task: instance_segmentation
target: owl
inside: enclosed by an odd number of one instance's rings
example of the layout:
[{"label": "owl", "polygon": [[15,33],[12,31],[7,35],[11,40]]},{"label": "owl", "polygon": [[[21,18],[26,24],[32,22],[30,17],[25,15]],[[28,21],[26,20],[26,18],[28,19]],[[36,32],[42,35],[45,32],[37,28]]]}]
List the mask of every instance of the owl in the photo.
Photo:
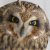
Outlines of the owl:
[{"label": "owl", "polygon": [[13,2],[6,5],[0,8],[0,50],[46,50],[47,44],[48,44],[49,34],[49,22],[44,11],[40,8],[40,6],[30,2],[24,1],[15,1],[17,2]]}]

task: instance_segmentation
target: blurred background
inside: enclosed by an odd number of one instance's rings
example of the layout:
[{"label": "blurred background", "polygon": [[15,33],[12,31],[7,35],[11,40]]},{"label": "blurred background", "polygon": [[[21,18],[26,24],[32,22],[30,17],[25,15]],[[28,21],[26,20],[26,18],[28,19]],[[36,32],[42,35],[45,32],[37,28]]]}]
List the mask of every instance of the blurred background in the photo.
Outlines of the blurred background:
[{"label": "blurred background", "polygon": [[[45,12],[48,18],[50,24],[50,0],[20,0],[23,1],[28,1],[36,4],[40,6]],[[5,5],[9,3],[17,1],[18,0],[0,0],[0,8]],[[46,50],[50,50],[50,40],[49,38],[49,42]]]}]

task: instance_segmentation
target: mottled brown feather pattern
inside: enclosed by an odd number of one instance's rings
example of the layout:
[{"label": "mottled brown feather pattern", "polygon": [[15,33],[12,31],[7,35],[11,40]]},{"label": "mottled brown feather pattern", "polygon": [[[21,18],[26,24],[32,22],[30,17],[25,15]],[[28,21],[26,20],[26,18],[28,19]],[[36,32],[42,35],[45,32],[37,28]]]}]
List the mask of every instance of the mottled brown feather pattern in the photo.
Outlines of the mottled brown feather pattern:
[{"label": "mottled brown feather pattern", "polygon": [[[9,9],[5,16],[5,14],[3,19],[9,24],[9,26],[5,23],[6,27],[12,31],[13,35],[9,35],[9,34],[5,33],[5,30],[4,27],[2,23],[0,24],[0,50],[45,50],[47,46],[48,43],[48,38],[49,38],[49,23],[48,23],[48,20],[47,17],[46,17],[46,22],[44,22],[44,18],[42,17],[43,15],[41,15],[39,13],[30,13],[30,11],[37,9],[40,12],[44,14],[45,14],[42,9],[38,6],[34,4],[29,2],[24,2],[23,0],[22,5],[24,6],[25,9],[25,11],[22,12],[22,9],[21,10],[19,9],[16,10],[16,9],[12,10],[13,8],[11,9],[11,11]],[[30,19],[33,15],[39,17],[40,21],[41,24],[40,24],[41,26],[40,26],[37,28],[37,27],[33,27],[33,29],[32,29],[32,34],[28,36],[26,36],[21,41],[20,38],[17,36],[17,34],[14,33],[13,29],[14,29],[14,26],[13,23],[7,22],[6,18],[7,18],[7,15],[14,12],[18,12],[20,15],[23,22],[25,22]],[[19,5],[18,1],[17,2],[13,2],[13,3],[8,4],[0,8],[0,16],[2,16],[3,15],[3,13],[8,7],[12,7],[12,6],[19,6],[19,7],[22,7]],[[44,33],[43,36],[39,37],[38,39],[34,39],[32,37],[36,35],[36,36],[39,35],[39,32],[41,30],[44,28],[46,31]],[[42,28],[40,29],[40,28]],[[46,16],[46,15],[45,15]],[[42,17],[42,18],[41,17]],[[41,19],[40,18],[41,18]],[[43,19],[43,20],[42,19]],[[44,26],[45,26],[45,27]],[[39,31],[38,30],[39,30]],[[41,34],[41,33],[40,34]]]},{"label": "mottled brown feather pattern", "polygon": [[[17,41],[16,37],[13,37],[6,34],[0,34],[0,43],[3,45],[0,45],[2,49],[3,48],[8,50],[10,46],[10,50],[13,49],[11,50],[16,49],[14,50],[18,49],[23,50],[21,49],[26,50],[24,49],[30,50],[34,50],[32,49],[36,50],[41,49],[42,50],[46,48],[47,47],[48,39],[47,41],[48,38],[45,34],[45,37],[40,38],[42,39],[39,38],[38,40],[34,40],[34,42],[32,39],[28,41],[27,39],[26,41],[24,40],[20,42]],[[5,41],[5,39],[6,39],[6,40]]]}]

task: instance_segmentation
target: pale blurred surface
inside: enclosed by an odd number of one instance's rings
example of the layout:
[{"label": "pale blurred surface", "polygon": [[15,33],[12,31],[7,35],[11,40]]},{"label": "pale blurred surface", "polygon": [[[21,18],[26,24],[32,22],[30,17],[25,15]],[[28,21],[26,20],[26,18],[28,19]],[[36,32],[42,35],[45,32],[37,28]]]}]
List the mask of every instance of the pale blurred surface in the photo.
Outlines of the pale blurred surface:
[{"label": "pale blurred surface", "polygon": [[[21,0],[24,1],[28,1],[39,5],[45,12],[49,20],[49,24],[50,22],[50,0]],[[1,7],[7,4],[18,0],[0,0],[0,7]],[[49,38],[49,42],[46,50],[50,50],[50,40]]]}]

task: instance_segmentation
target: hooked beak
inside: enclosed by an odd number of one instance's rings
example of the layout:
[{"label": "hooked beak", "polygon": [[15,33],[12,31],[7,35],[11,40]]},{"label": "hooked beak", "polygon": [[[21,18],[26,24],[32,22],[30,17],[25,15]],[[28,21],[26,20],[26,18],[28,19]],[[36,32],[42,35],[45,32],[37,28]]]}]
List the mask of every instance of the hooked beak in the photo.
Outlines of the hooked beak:
[{"label": "hooked beak", "polygon": [[24,26],[22,26],[20,33],[20,37],[22,37],[24,33]]}]

